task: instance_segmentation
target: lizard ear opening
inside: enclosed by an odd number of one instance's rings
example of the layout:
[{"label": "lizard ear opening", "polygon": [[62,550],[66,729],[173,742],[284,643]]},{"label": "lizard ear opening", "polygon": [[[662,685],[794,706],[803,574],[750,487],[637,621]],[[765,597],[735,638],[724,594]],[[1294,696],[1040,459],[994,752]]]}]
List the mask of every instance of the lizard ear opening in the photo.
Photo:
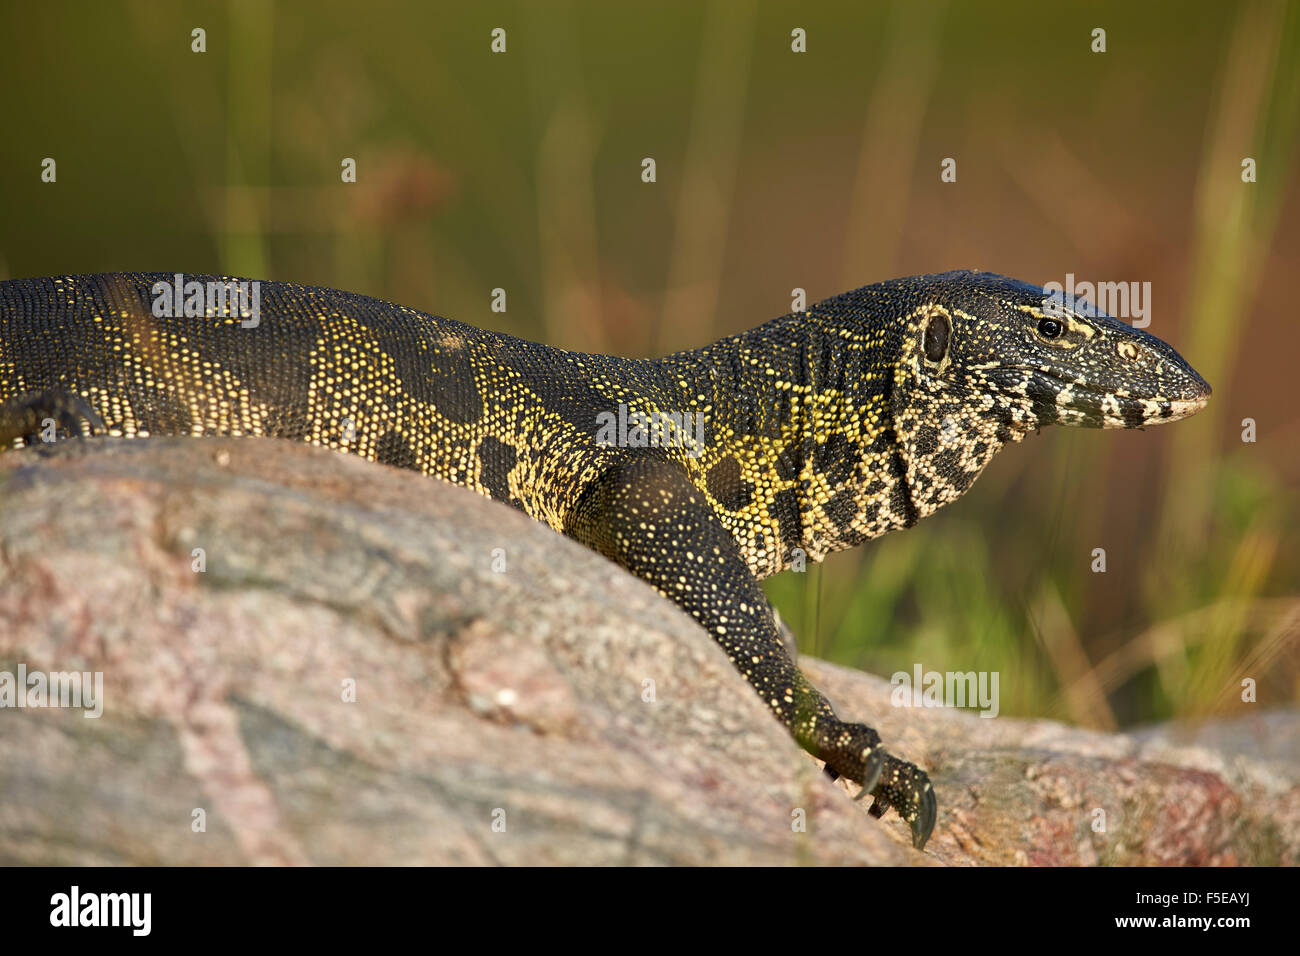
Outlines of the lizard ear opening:
[{"label": "lizard ear opening", "polygon": [[948,317],[942,313],[936,313],[929,317],[925,327],[922,340],[923,352],[927,362],[936,365],[942,362],[948,350],[951,329]]}]

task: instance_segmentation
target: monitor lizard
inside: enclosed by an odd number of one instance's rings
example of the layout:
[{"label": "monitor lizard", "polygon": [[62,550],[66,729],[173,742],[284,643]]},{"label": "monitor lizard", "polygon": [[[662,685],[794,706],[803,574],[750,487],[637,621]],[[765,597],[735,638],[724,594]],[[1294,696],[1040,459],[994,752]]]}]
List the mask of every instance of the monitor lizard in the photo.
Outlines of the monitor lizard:
[{"label": "monitor lizard", "polygon": [[0,449],[68,436],[251,435],[305,441],[443,479],[508,504],[610,558],[657,589],[704,627],[799,743],[836,775],[858,782],[876,817],[893,807],[910,826],[914,846],[923,848],[935,824],[938,803],[926,772],[888,753],[871,727],[842,721],[788,654],[759,579],[917,522],[965,492],[999,449],[1048,424],[1135,428],[1184,418],[1205,405],[1211,388],[1168,344],[1067,297],[1051,298],[1039,287],[985,272],[953,272],[887,281],[845,293],[703,347],[652,360],[579,353],[540,345],[352,293],[263,281],[255,323],[229,299],[211,303],[201,289],[241,280],[218,277],[163,274],[108,274],[0,281]]}]

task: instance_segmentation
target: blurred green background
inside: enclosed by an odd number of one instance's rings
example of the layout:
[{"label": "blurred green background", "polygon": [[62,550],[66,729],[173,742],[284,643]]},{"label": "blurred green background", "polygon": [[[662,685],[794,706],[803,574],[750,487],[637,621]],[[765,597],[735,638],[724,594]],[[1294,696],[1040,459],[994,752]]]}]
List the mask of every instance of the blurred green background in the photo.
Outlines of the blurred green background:
[{"label": "blurred green background", "polygon": [[[1000,454],[968,496],[913,529],[835,556],[810,574],[781,574],[768,589],[807,652],[874,671],[998,670],[1004,714],[1051,716],[1102,729],[1175,716],[1241,713],[1240,681],[1255,679],[1260,708],[1300,699],[1300,562],[1296,550],[1300,433],[1296,264],[1300,259],[1300,10],[1296,4],[1207,2],[747,3],[114,2],[6,3],[0,13],[0,96],[7,124],[0,159],[0,277],[124,270],[218,272],[344,288],[572,349],[642,356],[696,346],[789,311],[796,286],[813,300],[898,275],[977,267],[1039,282],[1079,279],[1152,282],[1152,332],[1174,344],[1215,388],[1209,409],[1188,421],[1142,433],[1052,429]],[[358,183],[339,181],[343,157],[357,159]],[[508,312],[489,311],[492,288],[507,289]],[[939,181],[942,158],[957,159],[957,183]],[[1241,183],[1242,158],[1258,161],[1258,183]],[[39,181],[43,158],[57,160],[57,183]],[[656,158],[657,183],[641,182],[642,158]],[[1092,549],[1106,548],[1107,573],[1091,573]],[[492,28],[506,29],[506,53],[489,51]],[[206,29],[207,53],[191,52],[192,28]],[[793,28],[806,30],[807,53],[791,52]],[[1106,29],[1106,53],[1091,52],[1093,28]],[[1242,419],[1255,419],[1258,441],[1242,442]]]}]

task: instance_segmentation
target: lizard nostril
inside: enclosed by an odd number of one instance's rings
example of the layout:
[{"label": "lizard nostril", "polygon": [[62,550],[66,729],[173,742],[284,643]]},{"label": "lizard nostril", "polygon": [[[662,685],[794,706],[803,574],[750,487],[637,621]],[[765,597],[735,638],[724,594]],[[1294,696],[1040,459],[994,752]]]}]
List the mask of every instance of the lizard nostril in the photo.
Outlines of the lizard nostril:
[{"label": "lizard nostril", "polygon": [[1130,360],[1137,359],[1139,352],[1137,345],[1130,341],[1124,340],[1117,343],[1116,349],[1118,354],[1123,358]]}]

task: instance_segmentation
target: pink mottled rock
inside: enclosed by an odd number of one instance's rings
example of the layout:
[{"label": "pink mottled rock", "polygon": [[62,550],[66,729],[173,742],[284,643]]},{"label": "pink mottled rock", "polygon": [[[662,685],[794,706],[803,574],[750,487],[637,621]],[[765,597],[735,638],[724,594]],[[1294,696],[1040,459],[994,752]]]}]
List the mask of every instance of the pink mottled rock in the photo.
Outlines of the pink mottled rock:
[{"label": "pink mottled rock", "polygon": [[[926,854],[915,853],[900,821],[871,819],[818,772],[704,633],[674,606],[609,562],[504,506],[420,476],[296,444],[254,439],[98,440],[0,456],[0,668],[103,673],[103,715],[90,720],[74,709],[0,709],[0,864],[980,864],[1235,863],[1300,861],[1300,717],[1266,714],[1197,728],[1116,735],[946,711],[893,709],[884,680],[813,661],[802,662],[846,716],[872,722],[895,752],[928,768],[939,793],[941,817]],[[1091,829],[1097,808],[1106,810],[1106,833]]]}]

